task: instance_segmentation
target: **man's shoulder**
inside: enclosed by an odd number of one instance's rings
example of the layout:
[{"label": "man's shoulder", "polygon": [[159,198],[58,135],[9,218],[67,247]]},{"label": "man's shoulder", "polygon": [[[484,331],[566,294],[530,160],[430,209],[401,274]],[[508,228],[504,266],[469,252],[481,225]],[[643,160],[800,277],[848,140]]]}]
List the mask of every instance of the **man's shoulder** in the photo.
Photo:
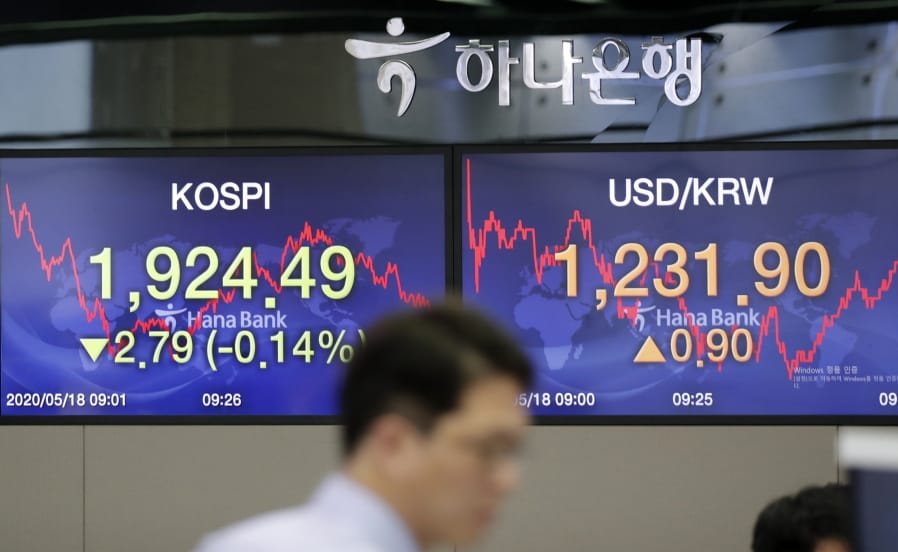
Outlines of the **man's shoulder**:
[{"label": "man's shoulder", "polygon": [[[338,546],[342,549],[363,552],[369,548],[353,538],[353,532],[339,522],[306,507],[296,507],[262,514],[216,531],[205,536],[195,552],[279,552],[294,551],[309,552],[328,549]],[[362,544],[360,548],[351,546],[356,544]]]},{"label": "man's shoulder", "polygon": [[[288,509],[264,513],[217,530],[205,536],[197,549],[197,552],[227,552],[243,550],[248,550],[251,546],[258,550],[268,550],[268,544],[283,543],[288,539],[302,533],[303,527],[308,524],[308,515],[302,506]],[[277,550],[272,546],[270,550]]]}]

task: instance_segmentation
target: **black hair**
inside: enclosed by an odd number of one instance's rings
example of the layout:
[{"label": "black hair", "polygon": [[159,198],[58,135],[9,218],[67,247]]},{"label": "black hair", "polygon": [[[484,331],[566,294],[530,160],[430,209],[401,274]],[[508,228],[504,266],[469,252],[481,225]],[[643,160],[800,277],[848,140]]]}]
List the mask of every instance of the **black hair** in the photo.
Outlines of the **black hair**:
[{"label": "black hair", "polygon": [[513,339],[495,323],[478,311],[455,302],[448,302],[421,309],[400,312],[384,318],[366,332],[366,338],[347,368],[340,396],[344,454],[351,454],[374,420],[385,413],[397,413],[409,419],[422,432],[428,432],[438,417],[457,408],[462,394],[470,384],[486,376],[501,375],[512,377],[524,389],[529,389],[533,379],[533,371],[529,359]]},{"label": "black hair", "polygon": [[833,483],[828,485],[807,487],[795,494],[782,497],[768,504],[759,514],[754,527],[752,545],[752,552],[813,552],[818,542],[827,538],[840,539],[850,544],[853,535],[852,530],[851,499],[847,485]]}]

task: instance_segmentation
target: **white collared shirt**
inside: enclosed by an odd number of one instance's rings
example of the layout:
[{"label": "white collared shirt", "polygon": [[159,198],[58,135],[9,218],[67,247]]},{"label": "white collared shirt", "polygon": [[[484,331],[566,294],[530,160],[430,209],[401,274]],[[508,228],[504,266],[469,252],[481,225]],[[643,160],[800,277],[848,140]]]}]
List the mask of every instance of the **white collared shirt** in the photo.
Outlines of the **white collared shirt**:
[{"label": "white collared shirt", "polygon": [[263,514],[213,532],[203,538],[194,552],[420,552],[410,531],[394,510],[373,492],[342,474],[333,474],[323,481],[309,502],[302,506]]}]

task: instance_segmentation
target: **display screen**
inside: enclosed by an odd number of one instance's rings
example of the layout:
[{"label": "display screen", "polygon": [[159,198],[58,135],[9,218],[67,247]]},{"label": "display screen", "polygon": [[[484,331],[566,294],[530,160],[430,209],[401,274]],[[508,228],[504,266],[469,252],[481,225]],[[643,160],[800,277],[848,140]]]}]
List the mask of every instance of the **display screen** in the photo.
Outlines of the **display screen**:
[{"label": "display screen", "polygon": [[771,148],[648,148],[643,151],[600,151],[598,147],[490,149],[462,148],[455,158],[460,197],[461,281],[465,299],[488,310],[521,339],[539,370],[535,390],[519,398],[534,414],[548,416],[686,417],[695,416],[817,416],[849,421],[852,416],[883,417],[898,415],[898,290],[892,290],[898,265],[898,149],[809,148]]},{"label": "display screen", "polygon": [[364,336],[363,327],[383,313],[400,308],[421,308],[444,295],[446,287],[446,203],[447,155],[440,149],[400,152],[370,150],[286,153],[233,152],[116,154],[101,156],[5,156],[0,161],[4,211],[2,219],[0,382],[2,416],[217,416],[224,415],[331,416],[336,414],[336,391],[341,371]]},{"label": "display screen", "polygon": [[853,493],[855,544],[854,549],[858,552],[893,552],[898,541],[898,526],[895,522],[898,517],[898,471],[882,469],[853,469],[851,473],[851,485]]}]

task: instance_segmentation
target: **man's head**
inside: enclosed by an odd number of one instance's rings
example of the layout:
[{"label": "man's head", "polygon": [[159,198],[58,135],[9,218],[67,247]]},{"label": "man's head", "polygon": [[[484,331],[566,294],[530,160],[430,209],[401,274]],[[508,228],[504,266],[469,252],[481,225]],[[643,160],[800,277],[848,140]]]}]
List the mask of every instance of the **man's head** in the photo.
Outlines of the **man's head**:
[{"label": "man's head", "polygon": [[349,473],[385,498],[398,511],[422,545],[448,540],[459,544],[474,541],[488,526],[503,498],[517,484],[519,473],[516,456],[527,422],[526,412],[517,404],[517,397],[532,384],[532,369],[525,355],[511,338],[478,312],[451,303],[421,310],[406,312],[387,318],[368,331],[366,341],[348,368],[341,398],[344,449]]},{"label": "man's head", "polygon": [[850,493],[845,485],[830,484],[823,486],[807,487],[796,494],[779,498],[766,506],[759,515],[754,528],[752,544],[752,552],[850,552],[852,528]]}]

